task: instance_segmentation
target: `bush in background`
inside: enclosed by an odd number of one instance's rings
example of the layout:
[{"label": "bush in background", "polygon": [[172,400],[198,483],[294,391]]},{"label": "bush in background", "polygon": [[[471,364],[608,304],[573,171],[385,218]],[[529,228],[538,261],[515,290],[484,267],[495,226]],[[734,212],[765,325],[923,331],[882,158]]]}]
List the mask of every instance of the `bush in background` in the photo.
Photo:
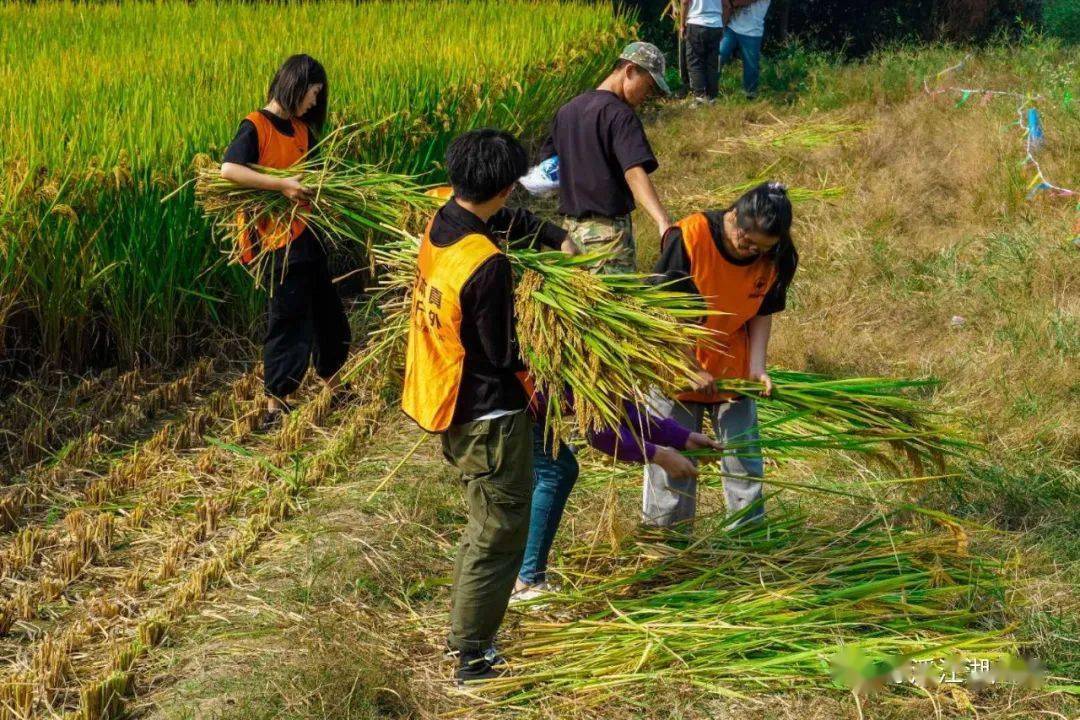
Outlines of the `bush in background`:
[{"label": "bush in background", "polygon": [[1080,43],[1080,0],[1047,0],[1043,10],[1043,21],[1046,32],[1051,35],[1073,44]]}]

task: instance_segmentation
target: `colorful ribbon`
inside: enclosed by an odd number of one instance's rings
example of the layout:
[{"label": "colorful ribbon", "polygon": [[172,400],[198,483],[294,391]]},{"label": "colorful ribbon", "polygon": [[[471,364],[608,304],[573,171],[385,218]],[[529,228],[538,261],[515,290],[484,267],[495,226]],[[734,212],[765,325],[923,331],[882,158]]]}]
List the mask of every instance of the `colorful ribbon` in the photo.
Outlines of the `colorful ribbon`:
[{"label": "colorful ribbon", "polygon": [[[923,81],[925,94],[932,96],[952,92],[960,93],[956,106],[963,106],[972,96],[981,95],[980,106],[984,106],[993,98],[999,96],[1013,97],[1020,100],[1016,110],[1018,118],[1014,124],[1023,129],[1025,146],[1025,157],[1022,164],[1031,164],[1035,170],[1034,176],[1028,186],[1027,198],[1031,199],[1040,192],[1048,192],[1054,197],[1076,196],[1080,195],[1077,191],[1054,184],[1047,179],[1034,152],[1043,146],[1045,139],[1042,123],[1035,102],[1044,99],[1040,94],[1033,95],[1009,91],[951,86],[931,90],[925,77]],[[968,54],[958,63],[940,71],[934,76],[937,80],[964,67],[972,55]]]}]

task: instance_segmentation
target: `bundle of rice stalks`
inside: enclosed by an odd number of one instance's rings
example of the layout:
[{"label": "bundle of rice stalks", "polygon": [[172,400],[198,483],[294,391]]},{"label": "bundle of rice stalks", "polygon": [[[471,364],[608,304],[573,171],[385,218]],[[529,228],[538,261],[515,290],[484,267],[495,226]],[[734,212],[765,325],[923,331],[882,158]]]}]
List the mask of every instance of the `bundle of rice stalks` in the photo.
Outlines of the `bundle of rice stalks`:
[{"label": "bundle of rice stalks", "polygon": [[[409,208],[431,208],[435,202],[411,176],[383,171],[377,167],[353,162],[347,156],[357,134],[371,129],[347,126],[330,133],[318,146],[316,154],[286,169],[255,167],[258,171],[280,178],[295,177],[311,194],[310,199],[297,204],[279,192],[242,187],[222,177],[220,165],[208,163],[198,168],[195,183],[196,200],[226,243],[225,251],[231,262],[240,262],[243,249],[239,239],[245,236],[257,237],[257,227],[268,220],[288,224],[300,219],[329,244],[359,243],[370,253],[373,235],[399,224]],[[266,282],[270,249],[259,247],[253,260],[245,266],[260,285]]]},{"label": "bundle of rice stalks", "polygon": [[861,132],[868,127],[867,123],[852,122],[841,120],[817,120],[813,118],[801,119],[794,123],[789,123],[773,116],[774,123],[766,125],[751,125],[756,130],[741,137],[723,139],[721,148],[709,151],[718,154],[732,154],[742,147],[749,147],[760,150],[793,147],[812,149],[833,144],[845,136]]},{"label": "bundle of rice stalks", "polygon": [[690,684],[724,695],[798,688],[838,687],[830,669],[842,646],[847,655],[856,650],[867,660],[860,669],[871,683],[887,684],[911,660],[948,657],[957,651],[969,658],[1000,659],[1012,646],[1003,631],[987,630],[999,623],[1002,578],[995,566],[957,553],[949,538],[922,535],[891,527],[888,515],[850,529],[809,525],[805,516],[773,511],[768,522],[727,529],[728,518],[699,518],[695,532],[644,530],[611,552],[597,568],[595,547],[577,553],[590,563],[575,563],[561,571],[570,590],[546,598],[523,619],[522,636],[505,649],[513,662],[510,674],[469,689],[498,706],[525,707],[541,698],[559,697],[586,707],[616,698],[633,703],[664,682]]},{"label": "bundle of rice stalks", "polygon": [[547,398],[547,428],[554,442],[570,434],[560,411],[565,387],[574,395],[576,428],[579,433],[617,427],[625,418],[624,399],[644,404],[645,394],[651,386],[669,394],[683,391],[692,384],[697,369],[691,353],[697,343],[711,343],[711,332],[692,321],[707,313],[701,298],[644,283],[645,276],[636,274],[600,275],[587,269],[604,258],[596,255],[568,256],[559,252],[515,251],[511,256],[521,275],[516,290],[517,332],[523,355],[541,395]]},{"label": "bundle of rice stalks", "polygon": [[761,440],[729,443],[727,451],[737,453],[748,445],[759,445],[765,454],[781,459],[817,450],[835,450],[872,455],[894,469],[899,470],[881,451],[883,445],[891,447],[904,455],[921,475],[928,462],[943,473],[945,458],[978,450],[980,446],[964,438],[961,430],[951,423],[948,414],[931,410],[915,393],[930,391],[939,385],[938,380],[873,377],[836,378],[818,374],[771,368],[770,373],[774,388],[769,396],[762,396],[763,387],[759,382],[733,379],[717,381],[718,390],[754,399],[757,403]]},{"label": "bundle of rice stalks", "polygon": [[[569,436],[571,422],[580,433],[618,426],[626,418],[625,400],[644,404],[645,393],[654,387],[671,394],[684,390],[694,381],[696,366],[691,353],[697,342],[711,343],[711,332],[692,321],[708,313],[701,298],[644,283],[647,276],[636,274],[595,274],[588,270],[608,257],[600,253],[570,256],[560,252],[510,248],[508,254],[517,274],[515,309],[521,353],[533,376],[537,393],[546,399],[546,427],[552,442]],[[417,239],[406,237],[374,250],[377,258],[386,271],[381,282],[382,309],[386,318],[374,335],[372,347],[350,372],[354,373],[402,342],[407,331],[409,289],[415,279]],[[575,418],[563,418],[562,406],[566,390],[574,395]]]}]

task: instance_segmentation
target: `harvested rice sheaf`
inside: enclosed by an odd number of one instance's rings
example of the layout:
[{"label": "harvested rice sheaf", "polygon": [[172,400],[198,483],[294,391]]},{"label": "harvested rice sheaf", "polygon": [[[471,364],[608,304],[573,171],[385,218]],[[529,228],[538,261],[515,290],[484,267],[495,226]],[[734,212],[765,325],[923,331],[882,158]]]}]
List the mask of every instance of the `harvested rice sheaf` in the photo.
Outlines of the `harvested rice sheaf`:
[{"label": "harvested rice sheaf", "polygon": [[774,386],[769,396],[762,395],[763,385],[756,381],[729,379],[718,381],[716,390],[754,399],[757,406],[760,438],[732,439],[724,450],[732,454],[758,447],[767,456],[780,460],[814,451],[842,451],[873,456],[891,469],[899,471],[896,462],[885,454],[885,449],[891,449],[908,461],[921,476],[929,466],[943,473],[946,457],[969,455],[982,447],[967,438],[957,418],[949,413],[932,409],[924,394],[938,388],[939,382],[932,378],[834,377],[773,367],[768,371]]},{"label": "harvested rice sheaf", "polygon": [[[383,232],[401,222],[410,208],[431,208],[434,201],[411,176],[386,172],[374,166],[359,164],[346,158],[349,149],[368,128],[348,126],[331,132],[320,144],[317,159],[308,159],[286,169],[256,168],[261,172],[277,177],[295,177],[312,194],[308,201],[296,203],[279,192],[242,187],[222,177],[220,167],[209,162],[198,169],[195,184],[196,201],[224,239],[224,249],[231,262],[241,262],[243,250],[237,238],[256,231],[258,224],[268,220],[283,223],[299,220],[318,230],[321,238],[332,244],[358,242],[370,252],[373,232]],[[260,285],[273,284],[273,263],[266,261],[273,248],[260,247],[255,258],[245,266]]]},{"label": "harvested rice sheaf", "polygon": [[[546,398],[546,426],[551,442],[569,436],[572,427],[581,433],[619,426],[626,416],[624,401],[641,404],[652,388],[671,394],[687,389],[695,379],[695,363],[691,358],[695,344],[712,342],[710,332],[695,321],[708,313],[701,298],[647,283],[645,274],[595,274],[589,270],[608,258],[603,254],[571,256],[558,252],[510,248],[507,252],[518,276],[515,292],[518,340],[539,394]],[[380,265],[384,268],[379,298],[386,321],[371,336],[370,351],[354,365],[353,373],[400,347],[408,331],[409,293],[416,275],[417,238],[405,236],[374,248]],[[575,417],[564,418],[562,411],[567,390],[574,396]]]},{"label": "harvested rice sheaf", "polygon": [[615,698],[630,700],[646,695],[659,682],[694,684],[727,694],[838,686],[830,668],[841,647],[859,652],[885,683],[889,672],[911,659],[943,657],[958,651],[968,657],[1002,658],[1014,647],[1003,629],[1003,576],[995,564],[959,553],[951,536],[926,535],[894,526],[895,517],[884,516],[851,528],[809,524],[807,517],[772,509],[766,522],[729,527],[730,518],[701,517],[693,530],[643,530],[605,555],[594,547],[569,551],[569,564],[559,570],[566,590],[546,598],[523,618],[520,637],[506,648],[507,657],[518,658],[507,675],[469,689],[499,705],[524,706],[540,698],[565,698],[588,705]]},{"label": "harvested rice sheaf", "polygon": [[710,331],[693,321],[707,313],[701,298],[644,282],[648,276],[635,274],[594,274],[588,268],[605,259],[603,255],[568,256],[562,253],[515,250],[509,254],[521,276],[516,289],[517,330],[522,352],[539,394],[546,399],[547,428],[553,442],[570,435],[561,411],[566,390],[573,394],[577,432],[584,433],[618,426],[625,418],[624,400],[643,404],[647,392],[653,388],[670,395],[691,387],[696,374],[696,364],[691,355],[696,344],[712,342]]}]

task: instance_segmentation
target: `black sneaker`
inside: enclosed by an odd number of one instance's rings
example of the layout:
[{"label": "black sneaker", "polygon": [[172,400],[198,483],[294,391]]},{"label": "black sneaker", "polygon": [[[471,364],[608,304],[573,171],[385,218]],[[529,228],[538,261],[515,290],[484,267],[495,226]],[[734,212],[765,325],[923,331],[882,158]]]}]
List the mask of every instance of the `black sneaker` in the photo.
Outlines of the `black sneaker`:
[{"label": "black sneaker", "polygon": [[[483,654],[486,661],[493,666],[499,666],[506,665],[506,661],[499,653],[494,643],[486,649]],[[448,660],[460,660],[461,653],[458,649],[451,647],[448,642],[445,646],[444,658]]]},{"label": "black sneaker", "polygon": [[454,677],[456,685],[462,687],[468,683],[492,679],[502,676],[506,670],[506,661],[496,653],[473,651],[461,653],[458,667]]},{"label": "black sneaker", "polygon": [[264,410],[259,422],[259,431],[263,433],[270,433],[278,429],[282,424],[286,415],[290,413],[292,408],[285,406],[272,410],[268,409]]}]

